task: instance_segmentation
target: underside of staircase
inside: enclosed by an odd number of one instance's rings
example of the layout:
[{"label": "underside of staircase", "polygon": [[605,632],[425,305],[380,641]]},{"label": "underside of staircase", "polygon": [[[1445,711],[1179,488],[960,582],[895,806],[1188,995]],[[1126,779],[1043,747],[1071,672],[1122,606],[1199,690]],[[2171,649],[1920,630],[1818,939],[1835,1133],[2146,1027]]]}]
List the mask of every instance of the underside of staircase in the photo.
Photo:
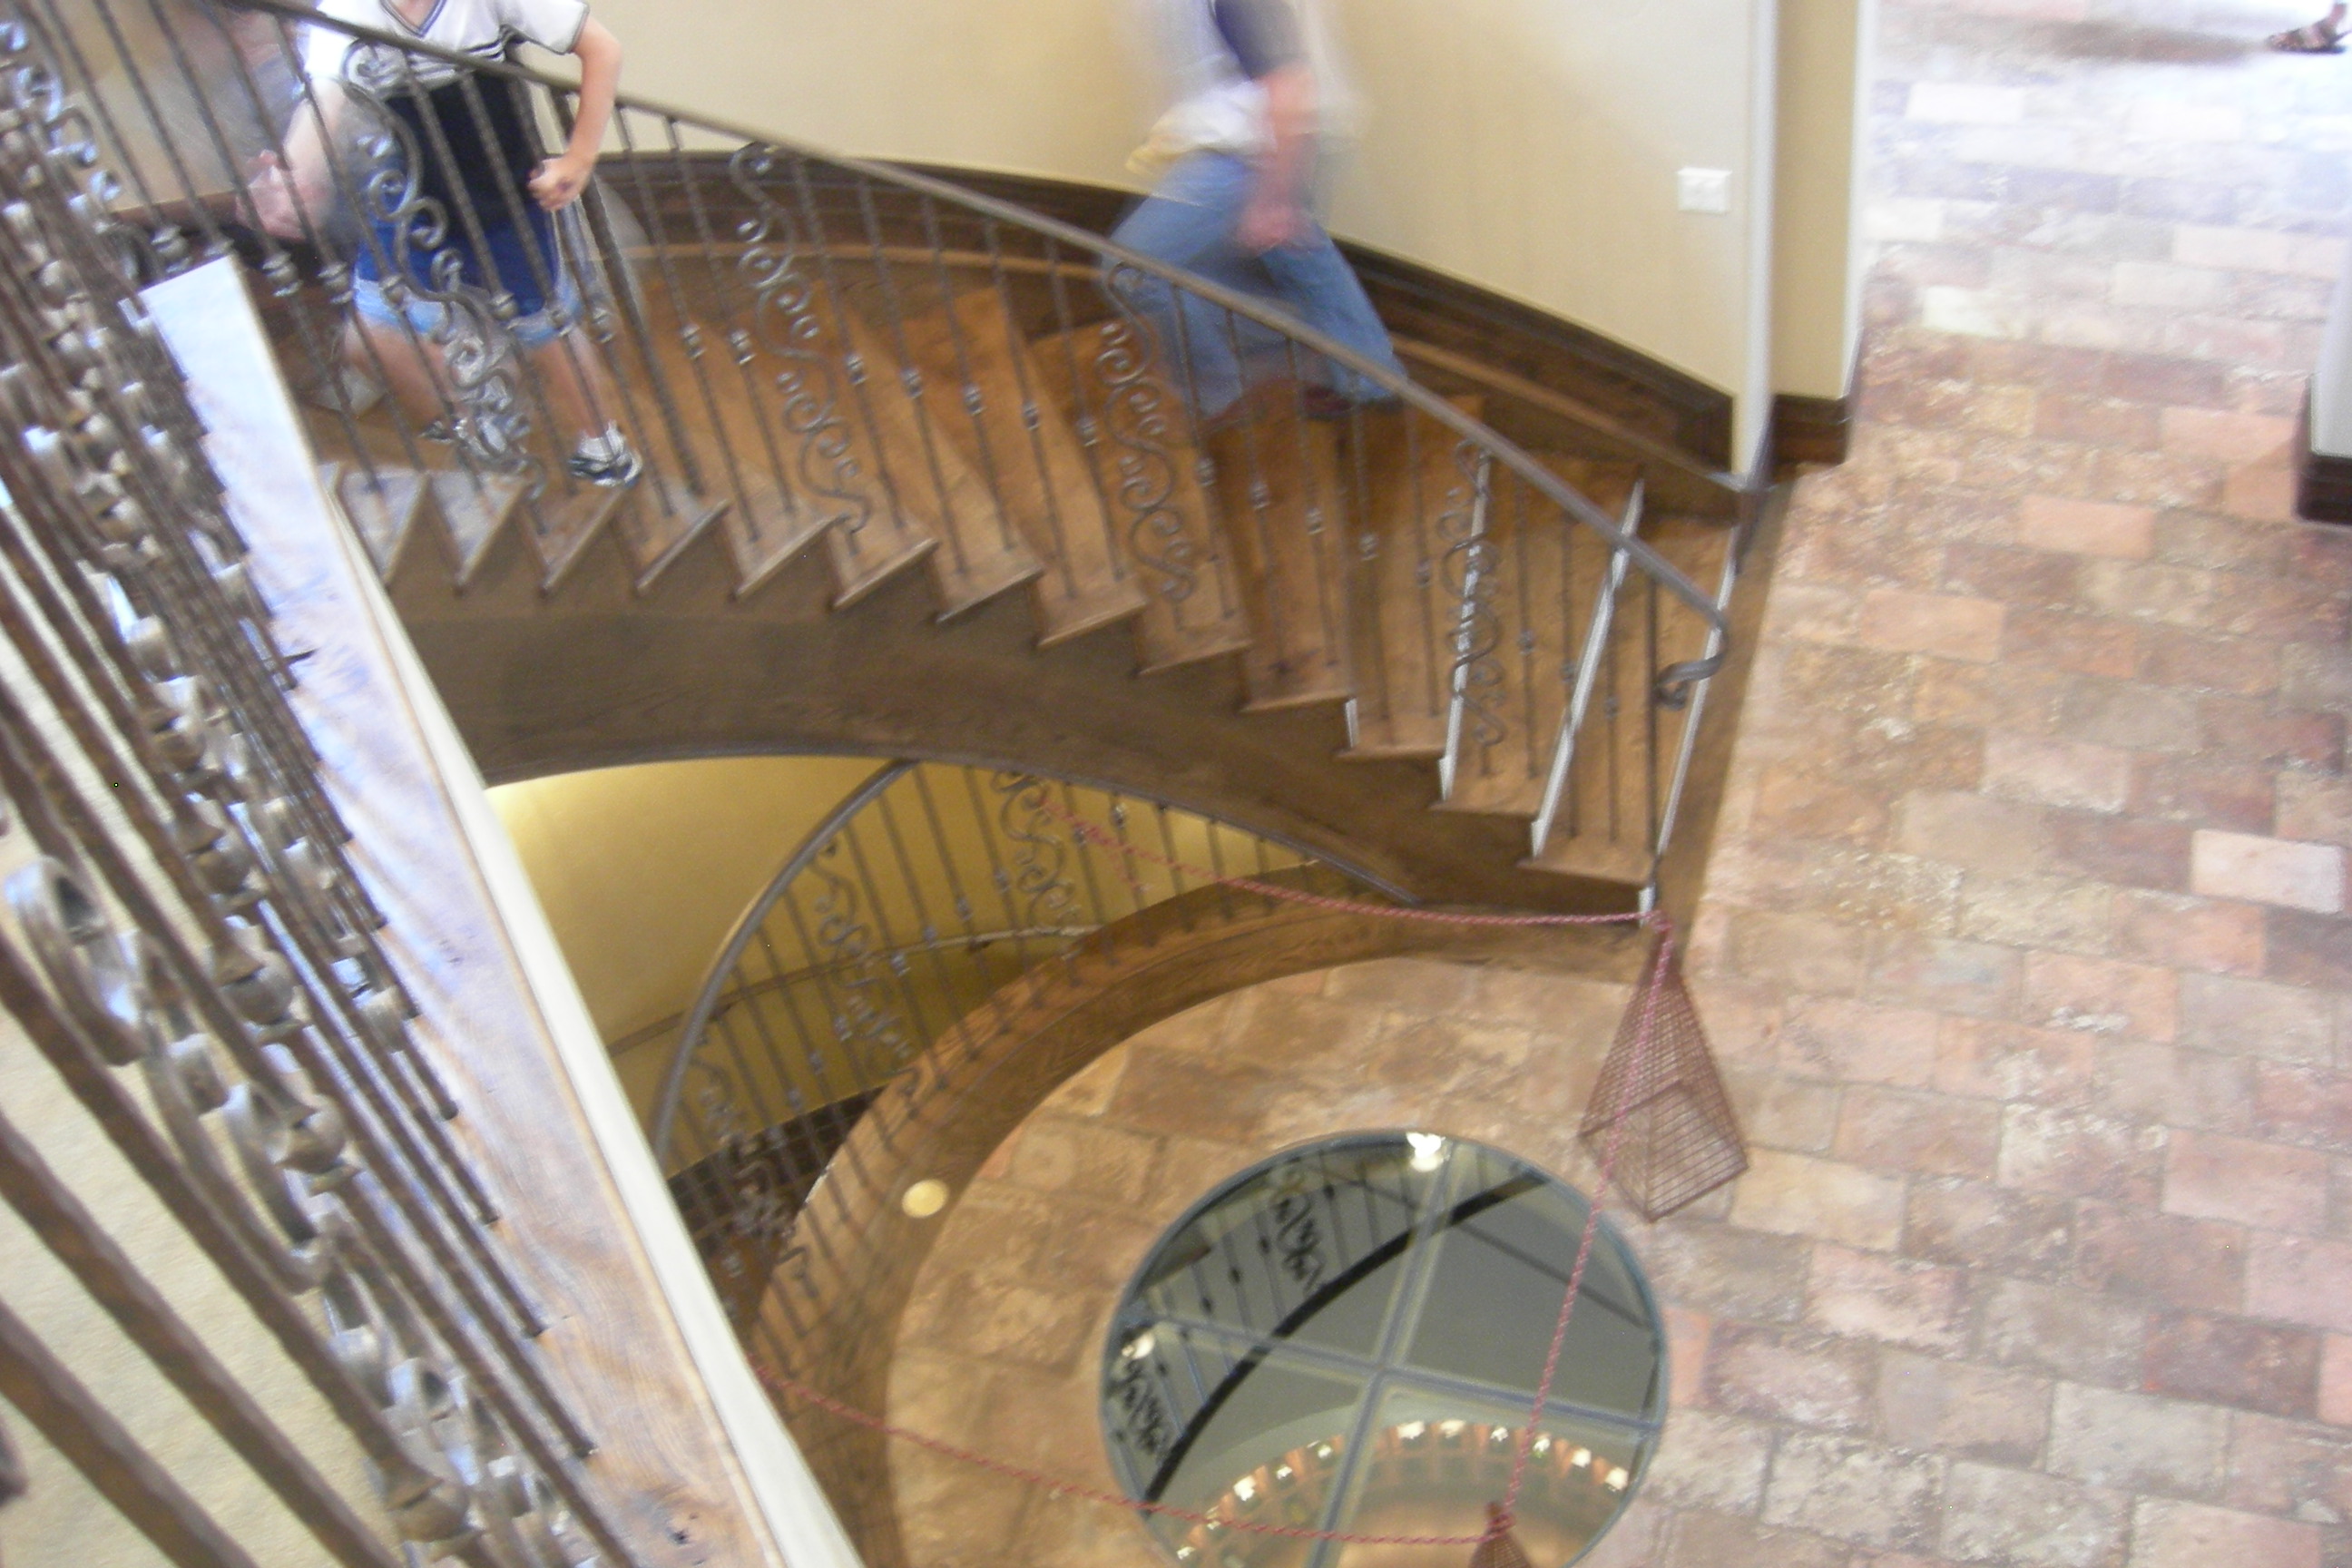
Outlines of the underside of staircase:
[{"label": "underside of staircase", "polygon": [[[640,286],[607,307],[622,421],[656,459],[654,474],[625,491],[572,483],[541,437],[536,483],[451,446],[404,437],[386,404],[354,411],[314,385],[310,414],[321,452],[366,453],[329,466],[338,492],[485,773],[495,780],[651,759],[767,752],[843,752],[1011,763],[1148,794],[1327,854],[1420,900],[1557,910],[1625,909],[1652,874],[1654,829],[1673,794],[1681,717],[1650,700],[1654,671],[1710,652],[1705,619],[1618,559],[1606,544],[1423,412],[1361,410],[1333,421],[1307,417],[1295,384],[1265,364],[1244,416],[1204,436],[1089,268],[1064,266],[991,277],[964,262],[916,269],[857,255],[822,257],[827,288],[782,300],[708,247],[635,252]],[[1736,536],[1724,519],[1642,507],[1636,465],[1563,445],[1533,455],[1714,595]],[[1543,855],[1529,850],[1576,670],[1590,662],[1588,708]],[[340,329],[310,295],[280,302],[274,321],[289,365]],[[1484,572],[1507,636],[1464,658],[1482,626],[1461,611],[1464,571]],[[1488,412],[1475,388],[1442,388],[1470,418]]]}]

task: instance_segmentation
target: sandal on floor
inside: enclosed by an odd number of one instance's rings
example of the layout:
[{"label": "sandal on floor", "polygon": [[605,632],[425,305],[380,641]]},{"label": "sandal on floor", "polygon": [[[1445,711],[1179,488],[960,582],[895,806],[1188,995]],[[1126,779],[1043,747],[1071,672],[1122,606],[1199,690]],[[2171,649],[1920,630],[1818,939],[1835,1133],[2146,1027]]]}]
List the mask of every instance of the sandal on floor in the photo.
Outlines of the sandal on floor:
[{"label": "sandal on floor", "polygon": [[2324,21],[2315,21],[2301,27],[2270,36],[2266,40],[2268,47],[2282,52],[2309,54],[2329,54],[2345,52],[2344,34],[2330,29]]}]

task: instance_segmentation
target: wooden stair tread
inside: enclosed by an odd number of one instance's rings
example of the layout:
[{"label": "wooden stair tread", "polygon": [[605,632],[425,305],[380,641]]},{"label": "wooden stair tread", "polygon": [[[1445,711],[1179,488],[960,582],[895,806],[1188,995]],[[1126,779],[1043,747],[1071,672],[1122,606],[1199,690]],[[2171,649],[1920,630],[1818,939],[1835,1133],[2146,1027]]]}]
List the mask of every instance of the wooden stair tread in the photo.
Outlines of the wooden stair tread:
[{"label": "wooden stair tread", "polygon": [[750,593],[814,542],[842,512],[842,503],[812,493],[803,466],[815,458],[806,450],[809,440],[767,413],[782,398],[775,383],[778,358],[740,328],[728,333],[715,330],[675,304],[665,290],[655,290],[647,305],[647,327],[658,369],[681,405],[682,424],[704,484],[730,501],[721,520],[725,541],[736,568],[739,595]]},{"label": "wooden stair tread", "polygon": [[1114,369],[1136,363],[1123,357],[1134,330],[1121,321],[1084,325],[1034,340],[1028,352],[1046,396],[1058,408],[1084,450],[1145,601],[1135,623],[1139,657],[1146,673],[1239,651],[1249,644],[1250,633],[1185,407],[1153,367],[1140,364],[1117,386],[1108,384],[1103,366],[1108,355]]},{"label": "wooden stair tread", "polygon": [[1646,844],[1586,837],[1556,838],[1543,854],[1521,861],[1524,868],[1548,871],[1638,887],[1648,882],[1654,860]]},{"label": "wooden stair tread", "polygon": [[1216,495],[1252,635],[1243,659],[1251,711],[1276,711],[1316,702],[1344,700],[1352,695],[1347,622],[1349,596],[1346,552],[1352,527],[1339,471],[1338,428],[1330,423],[1303,418],[1289,397],[1260,398],[1250,416],[1207,437]]},{"label": "wooden stair tread", "polygon": [[[1476,513],[1474,476],[1461,472],[1456,434],[1425,415],[1409,412],[1368,415],[1351,422],[1341,478],[1356,497],[1349,626],[1355,686],[1355,743],[1346,754],[1360,758],[1443,754],[1447,738],[1460,606],[1448,569],[1450,553],[1468,547]],[[1483,412],[1483,398],[1459,395],[1447,401],[1473,419]]]},{"label": "wooden stair tread", "polygon": [[975,289],[904,321],[903,333],[908,353],[930,386],[951,392],[930,405],[940,429],[988,486],[993,510],[1043,568],[1030,581],[1043,645],[1047,646],[1139,613],[1145,596],[1114,534],[1097,476],[1035,360],[994,291]]},{"label": "wooden stair tread", "polygon": [[378,466],[373,476],[357,467],[331,462],[320,465],[320,480],[333,494],[358,534],[380,578],[389,582],[398,566],[427,491],[425,477],[414,468]]},{"label": "wooden stair tread", "polygon": [[863,572],[838,559],[844,586],[835,603],[845,605],[911,560],[927,559],[942,599],[942,616],[953,616],[1036,577],[1045,567],[997,506],[982,474],[973,467],[952,427],[965,417],[950,397],[930,395],[935,382],[918,366],[909,375],[892,334],[851,310],[845,318],[857,363],[851,377],[874,464],[898,519],[915,519],[922,545],[905,536],[871,538],[882,520],[879,515],[849,532],[839,547],[845,555],[857,545]]}]

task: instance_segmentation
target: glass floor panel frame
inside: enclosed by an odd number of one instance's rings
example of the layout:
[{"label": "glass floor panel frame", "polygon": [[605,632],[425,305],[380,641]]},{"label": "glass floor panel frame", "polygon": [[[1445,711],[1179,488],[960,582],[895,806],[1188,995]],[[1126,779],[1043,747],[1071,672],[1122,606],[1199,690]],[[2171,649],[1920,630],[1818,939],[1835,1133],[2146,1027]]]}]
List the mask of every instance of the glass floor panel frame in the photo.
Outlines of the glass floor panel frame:
[{"label": "glass floor panel frame", "polygon": [[[1356,1134],[1284,1152],[1221,1187],[1179,1220],[1153,1252],[1116,1318],[1105,1353],[1104,1413],[1112,1464],[1130,1495],[1157,1501],[1179,1477],[1192,1446],[1260,1372],[1356,1384],[1360,1390],[1342,1435],[1323,1439],[1311,1429],[1341,1414],[1328,1405],[1305,1423],[1270,1427],[1266,1440],[1281,1443],[1300,1435],[1337,1472],[1321,1478],[1321,1510],[1312,1528],[1335,1531],[1358,1511],[1376,1434],[1392,1440],[1398,1424],[1381,1425],[1381,1415],[1416,1401],[1432,1410],[1462,1412],[1437,1424],[1459,1429],[1475,1415],[1489,1441],[1504,1441],[1495,1421],[1507,1415],[1514,1431],[1526,1423],[1536,1375],[1518,1387],[1412,1358],[1445,1245],[1495,1206],[1479,1201],[1512,1186],[1501,1203],[1531,1194],[1559,1212],[1554,1268],[1527,1250],[1527,1234],[1500,1250],[1564,1286],[1586,1213],[1584,1195],[1527,1162],[1475,1143],[1391,1132]],[[1297,1191],[1301,1183],[1268,1183],[1287,1163],[1385,1152],[1427,1177],[1393,1277],[1381,1289],[1380,1338],[1370,1352],[1177,1310],[1155,1310],[1141,1296],[1153,1287],[1167,1308],[1177,1306],[1165,1256],[1180,1239],[1197,1248],[1200,1237],[1256,1238],[1258,1257],[1278,1267],[1265,1228],[1213,1211],[1270,1191]],[[1605,1448],[1623,1458],[1617,1509],[1632,1497],[1664,1419],[1668,1371],[1662,1320],[1638,1263],[1604,1215],[1593,1255],[1615,1300],[1580,1295],[1576,1322],[1587,1321],[1587,1306],[1601,1305],[1605,1318],[1645,1320],[1649,1371],[1633,1411],[1555,1394],[1546,1404],[1538,1443],[1591,1456]],[[1129,1441],[1114,1407],[1156,1377],[1160,1384],[1159,1447],[1148,1451]],[[1263,1557],[1283,1568],[1345,1568],[1347,1545],[1326,1542]],[[1234,1485],[1262,1488],[1292,1475],[1302,1451],[1278,1447]],[[1154,1516],[1153,1531],[1185,1564],[1204,1561],[1199,1550],[1183,1550],[1187,1526]],[[1526,1324],[1538,1368],[1557,1319],[1554,1304]],[[1286,1499],[1286,1522],[1301,1523],[1302,1496]],[[1276,1539],[1228,1531],[1227,1556],[1244,1538],[1262,1542]],[[1410,1533],[1475,1533],[1475,1519],[1465,1526]],[[1591,1434],[1591,1442],[1577,1444],[1557,1429]],[[1231,1278],[1234,1248],[1219,1251]],[[1604,1519],[1585,1540],[1596,1540],[1608,1524]],[[1261,1552],[1232,1558],[1257,1564]],[[1177,1504],[1201,1508],[1205,1497]]]}]

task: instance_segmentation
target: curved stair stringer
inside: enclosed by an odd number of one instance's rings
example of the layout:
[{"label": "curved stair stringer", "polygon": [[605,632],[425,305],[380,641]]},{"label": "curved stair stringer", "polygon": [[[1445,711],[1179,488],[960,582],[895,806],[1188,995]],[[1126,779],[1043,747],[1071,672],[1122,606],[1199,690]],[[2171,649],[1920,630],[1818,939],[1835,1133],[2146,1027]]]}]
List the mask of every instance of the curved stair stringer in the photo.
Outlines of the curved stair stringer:
[{"label": "curved stair stringer", "polygon": [[[775,1271],[748,1347],[752,1356],[861,1410],[885,1411],[900,1323],[929,1252],[953,1210],[911,1218],[900,1203],[917,1181],[940,1181],[957,1197],[1003,1142],[1062,1084],[1142,1028],[1224,994],[1289,974],[1365,960],[1416,954],[1514,962],[1632,982],[1643,948],[1635,927],[1545,929],[1451,926],[1288,903],[1210,888],[1162,903],[1094,932],[1071,952],[1023,976],[935,1042],[861,1117],[799,1215],[789,1261]],[[903,1568],[887,1440],[873,1430],[784,1402],[795,1436],[871,1568]],[[1300,868],[1267,878],[1343,898],[1350,885],[1330,872]]]},{"label": "curved stair stringer", "polygon": [[1334,763],[1349,738],[1339,700],[1250,713],[1241,654],[1226,654],[1139,676],[1129,628],[1115,624],[1040,648],[1037,616],[1024,595],[1002,594],[942,622],[938,587],[926,572],[900,571],[851,605],[838,606],[820,552],[803,553],[745,595],[719,531],[707,528],[680,550],[657,584],[643,590],[625,542],[609,532],[590,543],[556,589],[544,591],[538,556],[515,529],[493,541],[462,590],[433,551],[412,551],[392,574],[394,602],[478,765],[492,783],[646,761],[761,753],[866,754],[1020,766],[1159,799],[1358,868],[1419,900],[1588,912],[1633,908],[1633,888],[1524,867],[1526,825],[1510,817],[1428,809],[1440,794],[1435,763],[1417,757]]}]

